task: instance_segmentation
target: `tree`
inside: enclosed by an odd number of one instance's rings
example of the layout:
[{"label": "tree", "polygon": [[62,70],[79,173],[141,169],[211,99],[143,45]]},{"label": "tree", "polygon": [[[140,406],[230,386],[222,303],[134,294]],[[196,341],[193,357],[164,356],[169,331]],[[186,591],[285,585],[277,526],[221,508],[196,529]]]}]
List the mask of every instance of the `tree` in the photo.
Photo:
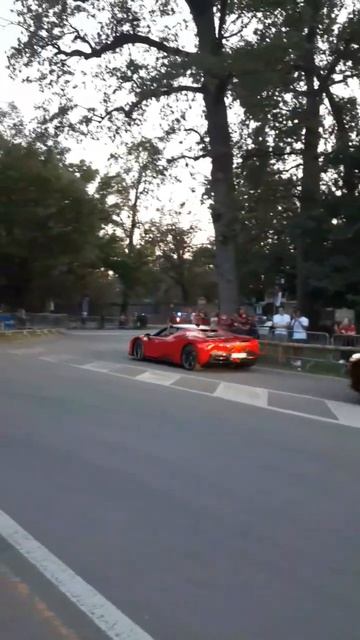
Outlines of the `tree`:
[{"label": "tree", "polygon": [[134,292],[141,284],[142,280],[147,280],[147,268],[151,255],[151,251],[143,232],[144,226],[141,217],[141,208],[152,200],[153,204],[156,189],[165,173],[164,162],[160,149],[154,142],[146,137],[137,142],[130,144],[122,155],[117,157],[117,162],[121,168],[115,173],[109,173],[101,177],[96,192],[102,207],[108,211],[110,224],[116,230],[111,235],[112,241],[109,245],[110,251],[107,264],[116,274],[122,283],[122,311],[127,312],[131,297]]},{"label": "tree", "polygon": [[[239,4],[234,0],[182,0],[143,2],[139,0],[136,5],[128,0],[109,0],[100,5],[97,0],[69,3],[55,3],[51,0],[16,0],[16,15],[24,34],[10,56],[14,68],[39,67],[38,81],[62,92],[75,84],[73,61],[87,62],[89,71],[101,83],[105,113],[97,115],[92,107],[89,112],[90,117],[112,122],[118,131],[117,117],[121,114],[130,117],[139,112],[147,101],[185,95],[195,99],[200,96],[207,127],[208,147],[212,165],[210,183],[212,198],[212,217],[215,233],[216,263],[220,303],[224,312],[232,311],[238,301],[238,286],[236,274],[234,238],[236,211],[232,145],[227,100],[233,77],[231,66],[232,39],[237,33],[231,27],[239,18]],[[182,47],[180,35],[187,31],[193,37],[195,47],[189,50]],[[63,116],[69,113],[69,102],[61,111]],[[174,126],[175,132],[180,126],[181,120],[177,119]],[[101,61],[98,67],[93,66],[95,61]],[[82,64],[82,69],[86,74],[86,65]]]},{"label": "tree", "polygon": [[179,224],[175,213],[171,213],[166,220],[165,216],[159,221],[153,221],[148,227],[148,237],[151,237],[158,257],[158,267],[160,271],[178,287],[181,297],[181,302],[186,305],[191,304],[191,278],[192,274],[191,267],[194,244],[194,236],[197,230],[195,224],[190,224],[186,229]]},{"label": "tree", "polygon": [[210,303],[217,299],[215,268],[215,252],[213,243],[203,244],[196,243],[196,236],[199,230],[196,224],[182,225],[176,212],[163,213],[160,220],[152,220],[147,226],[145,232],[147,240],[154,248],[154,255],[153,268],[158,272],[158,287],[162,293],[185,305],[194,305],[199,297],[205,297]]},{"label": "tree", "polygon": [[89,274],[101,268],[102,239],[99,234],[107,220],[96,199],[87,192],[87,180],[77,176],[51,151],[44,152],[30,143],[13,143],[2,138],[0,145],[0,282],[2,302],[37,310],[44,310],[46,299],[51,297],[63,302],[69,301],[72,295],[83,295]]},{"label": "tree", "polygon": [[294,180],[279,170],[269,148],[266,131],[260,124],[251,133],[252,145],[238,160],[236,166],[236,181],[237,193],[243,205],[238,221],[239,231],[237,235],[237,265],[243,285],[242,292],[245,299],[255,298],[263,301],[264,292],[274,287],[277,277],[284,276],[288,287],[294,295],[293,284],[295,265],[295,255],[292,234],[292,222],[297,210],[297,205],[294,195]]},{"label": "tree", "polygon": [[[327,225],[323,196],[331,176],[326,175],[330,166],[323,161],[332,144],[339,145],[329,133],[332,129],[326,108],[330,107],[330,116],[336,123],[338,137],[340,131],[343,151],[350,142],[342,122],[340,91],[348,91],[347,81],[359,77],[360,47],[360,13],[357,3],[343,3],[338,0],[281,0],[269,5],[255,1],[244,3],[257,26],[246,46],[239,47],[236,95],[250,118],[267,125],[270,151],[274,160],[278,159],[286,172],[295,161],[292,174],[295,178],[298,204],[291,227],[291,235],[297,258],[297,296],[300,304],[309,297],[311,285],[310,268],[313,264],[313,255],[323,238],[322,231]],[[354,175],[345,167],[346,183],[354,189]],[[250,70],[256,71],[257,82],[250,75]],[[302,164],[299,173],[299,158]]]}]

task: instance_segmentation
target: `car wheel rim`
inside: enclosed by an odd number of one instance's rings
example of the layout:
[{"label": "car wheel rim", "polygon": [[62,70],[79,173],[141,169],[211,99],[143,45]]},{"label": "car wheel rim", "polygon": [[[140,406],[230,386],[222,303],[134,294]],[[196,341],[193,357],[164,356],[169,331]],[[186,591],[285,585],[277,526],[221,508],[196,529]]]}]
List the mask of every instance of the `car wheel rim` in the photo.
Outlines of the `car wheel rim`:
[{"label": "car wheel rim", "polygon": [[192,350],[185,350],[183,357],[183,364],[185,369],[191,370],[195,367],[196,361],[196,353]]},{"label": "car wheel rim", "polygon": [[142,355],[142,346],[140,343],[136,343],[134,351],[135,358],[137,359],[141,359]]}]

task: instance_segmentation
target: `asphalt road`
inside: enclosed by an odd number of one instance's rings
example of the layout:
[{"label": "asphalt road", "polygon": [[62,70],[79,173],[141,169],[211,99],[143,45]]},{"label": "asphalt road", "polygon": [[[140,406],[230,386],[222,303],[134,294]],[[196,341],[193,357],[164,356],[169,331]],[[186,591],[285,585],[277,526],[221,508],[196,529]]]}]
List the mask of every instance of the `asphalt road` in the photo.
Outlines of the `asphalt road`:
[{"label": "asphalt road", "polygon": [[[141,376],[129,366],[124,347],[128,334],[100,336],[96,334],[0,346],[0,509],[92,587],[156,640],[359,640],[360,582],[360,512],[358,506],[360,431],[332,418],[331,401],[348,410],[354,421],[359,413],[358,399],[348,389],[346,381],[256,369],[244,372],[204,371],[196,383],[191,373],[184,382],[176,368],[140,363]],[[0,627],[4,640],[59,638],[70,640],[104,640],[107,636],[4,538],[0,516]],[[248,397],[235,402],[207,391],[207,386],[228,385],[254,388],[254,402]],[[255,390],[265,389],[269,398],[278,391],[285,392],[280,406],[260,406]]]}]

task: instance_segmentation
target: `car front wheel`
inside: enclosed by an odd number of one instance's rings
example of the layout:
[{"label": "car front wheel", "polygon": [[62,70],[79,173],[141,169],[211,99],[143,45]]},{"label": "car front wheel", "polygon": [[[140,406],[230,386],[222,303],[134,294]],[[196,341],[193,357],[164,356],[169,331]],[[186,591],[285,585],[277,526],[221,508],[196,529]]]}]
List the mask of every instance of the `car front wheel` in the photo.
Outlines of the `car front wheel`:
[{"label": "car front wheel", "polygon": [[136,340],[136,341],[133,348],[133,355],[135,359],[140,361],[144,359],[144,348],[142,343],[141,340]]},{"label": "car front wheel", "polygon": [[198,364],[197,355],[196,349],[191,345],[185,346],[182,352],[181,363],[184,369],[188,371],[193,371],[199,369],[200,365]]}]

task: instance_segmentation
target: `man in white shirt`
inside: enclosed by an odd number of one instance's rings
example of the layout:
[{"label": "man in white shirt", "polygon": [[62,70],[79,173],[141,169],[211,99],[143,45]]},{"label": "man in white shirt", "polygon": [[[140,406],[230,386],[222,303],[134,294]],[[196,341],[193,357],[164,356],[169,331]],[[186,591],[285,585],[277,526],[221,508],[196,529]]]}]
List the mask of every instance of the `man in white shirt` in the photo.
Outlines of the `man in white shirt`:
[{"label": "man in white shirt", "polygon": [[294,313],[293,317],[291,321],[292,336],[292,340],[298,342],[307,342],[307,332],[309,325],[309,319],[301,314],[301,311],[297,309]]},{"label": "man in white shirt", "polygon": [[[302,344],[307,342],[307,333],[309,325],[309,319],[301,314],[301,310],[296,309],[291,320],[292,337],[292,341],[298,344]],[[302,367],[302,362],[300,358],[299,358],[302,354],[303,349],[296,348],[294,351],[294,355],[296,359],[291,363],[300,371]]]},{"label": "man in white shirt", "polygon": [[278,310],[278,313],[273,316],[273,321],[274,335],[277,340],[282,341],[286,341],[288,338],[288,332],[290,325],[290,316],[285,313],[284,309],[281,305]]}]

